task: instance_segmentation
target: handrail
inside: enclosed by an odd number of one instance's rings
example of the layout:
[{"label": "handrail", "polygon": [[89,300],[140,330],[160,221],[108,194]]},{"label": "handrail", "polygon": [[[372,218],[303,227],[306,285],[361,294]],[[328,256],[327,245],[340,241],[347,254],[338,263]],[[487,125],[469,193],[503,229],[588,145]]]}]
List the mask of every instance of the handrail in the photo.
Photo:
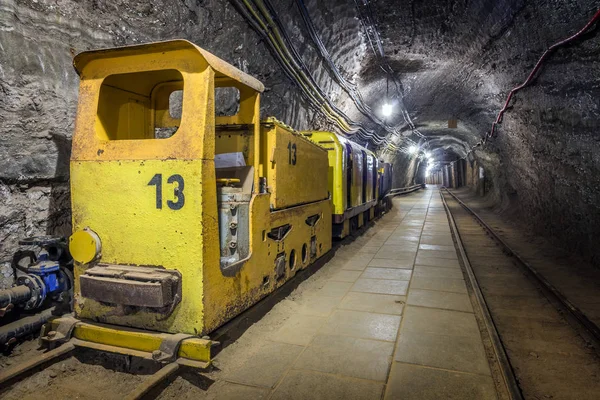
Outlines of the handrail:
[{"label": "handrail", "polygon": [[415,191],[425,187],[425,184],[417,184],[419,185],[414,185],[409,187],[392,189],[386,195],[386,197],[391,196],[395,196],[403,194],[411,193]]}]

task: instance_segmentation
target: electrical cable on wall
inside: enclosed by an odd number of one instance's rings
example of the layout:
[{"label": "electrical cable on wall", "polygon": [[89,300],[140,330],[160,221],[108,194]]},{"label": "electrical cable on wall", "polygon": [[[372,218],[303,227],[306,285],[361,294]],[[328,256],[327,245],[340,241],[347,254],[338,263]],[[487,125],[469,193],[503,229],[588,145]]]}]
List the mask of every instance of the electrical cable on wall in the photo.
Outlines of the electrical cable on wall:
[{"label": "electrical cable on wall", "polygon": [[361,124],[353,121],[344,113],[335,106],[315,81],[307,67],[292,44],[281,23],[275,14],[272,6],[268,0],[239,0],[234,3],[242,15],[259,34],[264,38],[266,43],[278,62],[282,67],[286,76],[299,86],[303,95],[312,107],[323,113],[329,121],[333,122],[338,129],[345,134],[351,136],[355,135],[359,138],[369,140],[378,146],[385,140],[372,131],[367,129]]},{"label": "electrical cable on wall", "polygon": [[550,46],[542,55],[524,82],[510,91],[504,104],[493,123],[490,131],[479,142],[472,146],[465,156],[461,158],[466,160],[469,155],[474,152],[477,147],[484,146],[489,139],[495,137],[497,125],[501,124],[504,114],[508,110],[511,100],[516,93],[521,90],[530,85],[541,68],[544,62],[555,50],[576,40],[590,29],[600,18],[600,8],[588,23],[583,28],[573,35],[566,38]]}]

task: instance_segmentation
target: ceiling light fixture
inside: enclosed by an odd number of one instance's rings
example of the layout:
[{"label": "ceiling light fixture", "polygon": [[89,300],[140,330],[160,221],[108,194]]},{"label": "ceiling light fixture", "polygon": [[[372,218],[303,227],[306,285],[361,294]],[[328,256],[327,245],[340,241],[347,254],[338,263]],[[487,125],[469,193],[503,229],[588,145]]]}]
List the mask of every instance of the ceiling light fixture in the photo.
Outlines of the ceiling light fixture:
[{"label": "ceiling light fixture", "polygon": [[382,114],[384,117],[388,117],[392,115],[393,108],[392,104],[388,103],[384,103],[382,107]]}]

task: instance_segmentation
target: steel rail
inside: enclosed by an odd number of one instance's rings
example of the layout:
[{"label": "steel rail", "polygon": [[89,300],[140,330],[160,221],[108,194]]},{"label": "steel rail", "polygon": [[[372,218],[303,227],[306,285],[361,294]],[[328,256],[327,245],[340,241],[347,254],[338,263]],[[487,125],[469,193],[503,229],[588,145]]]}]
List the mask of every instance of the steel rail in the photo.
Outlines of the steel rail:
[{"label": "steel rail", "polygon": [[490,340],[499,367],[503,382],[510,399],[515,400],[522,400],[523,396],[504,346],[497,330],[490,311],[472,267],[466,254],[458,228],[441,190],[440,194],[450,225],[458,249],[472,290],[475,297],[478,308]]},{"label": "steel rail", "polygon": [[600,328],[593,322],[577,307],[572,303],[553,285],[528,262],[509,246],[509,244],[496,233],[480,216],[457,197],[457,196],[445,187],[440,190],[446,190],[468,213],[472,215],[483,228],[489,233],[492,238],[502,246],[506,254],[510,255],[515,259],[525,272],[537,282],[548,300],[557,308],[565,318],[575,328],[580,327],[583,329],[576,329],[581,336],[594,347],[595,352],[600,355]]},{"label": "steel rail", "polygon": [[3,369],[0,373],[0,388],[4,388],[6,384],[21,377],[32,370],[44,364],[52,362],[61,357],[71,352],[75,349],[75,343],[67,343],[54,349],[33,357],[19,364],[9,368]]}]

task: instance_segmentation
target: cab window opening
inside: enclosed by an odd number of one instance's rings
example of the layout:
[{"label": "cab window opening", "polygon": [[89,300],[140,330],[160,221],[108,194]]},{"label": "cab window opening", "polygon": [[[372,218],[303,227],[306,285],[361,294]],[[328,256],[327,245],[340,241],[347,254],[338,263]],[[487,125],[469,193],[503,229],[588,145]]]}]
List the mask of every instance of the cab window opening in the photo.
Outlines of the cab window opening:
[{"label": "cab window opening", "polygon": [[183,110],[183,97],[184,81],[180,71],[172,70],[148,71],[110,75],[105,78],[101,85],[97,112],[96,133],[101,140],[131,140],[164,139],[172,137],[180,127]]}]

